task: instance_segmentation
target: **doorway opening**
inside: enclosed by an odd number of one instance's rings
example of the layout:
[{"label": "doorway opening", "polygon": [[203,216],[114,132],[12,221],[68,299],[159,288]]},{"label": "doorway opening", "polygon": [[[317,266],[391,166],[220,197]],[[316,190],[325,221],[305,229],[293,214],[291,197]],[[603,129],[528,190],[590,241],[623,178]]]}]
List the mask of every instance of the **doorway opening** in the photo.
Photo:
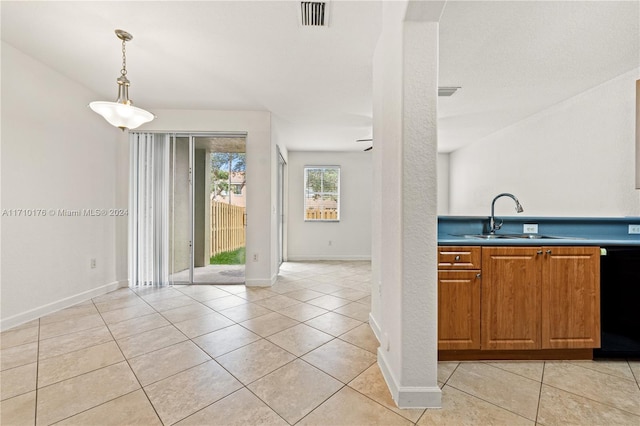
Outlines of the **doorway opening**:
[{"label": "doorway opening", "polygon": [[243,284],[245,279],[246,205],[246,135],[176,135],[171,142],[169,165],[170,170],[169,223],[169,279],[172,284]]},{"label": "doorway opening", "polygon": [[285,258],[284,253],[285,248],[284,246],[285,242],[284,227],[285,219],[284,215],[285,209],[285,182],[286,162],[278,146],[277,149],[278,162],[277,185],[277,227],[278,249],[277,253],[278,259],[278,268],[282,264]]}]

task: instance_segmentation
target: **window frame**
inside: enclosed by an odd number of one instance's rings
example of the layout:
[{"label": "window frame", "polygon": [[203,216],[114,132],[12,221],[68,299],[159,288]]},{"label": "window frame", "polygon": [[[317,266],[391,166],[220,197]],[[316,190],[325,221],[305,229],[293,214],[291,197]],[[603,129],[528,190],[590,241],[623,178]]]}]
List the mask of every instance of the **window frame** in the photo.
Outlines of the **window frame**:
[{"label": "window frame", "polygon": [[[305,165],[303,169],[303,218],[304,222],[339,222],[341,219],[341,199],[341,170],[340,166],[334,165]],[[307,203],[310,193],[320,197],[335,196],[336,200],[336,218],[308,218],[308,205]],[[322,187],[320,191],[309,192],[307,188],[309,172],[311,170],[322,170]],[[328,191],[324,191],[324,172],[327,170],[333,170],[337,171],[337,175],[336,192]],[[322,212],[326,209],[322,208]]]}]

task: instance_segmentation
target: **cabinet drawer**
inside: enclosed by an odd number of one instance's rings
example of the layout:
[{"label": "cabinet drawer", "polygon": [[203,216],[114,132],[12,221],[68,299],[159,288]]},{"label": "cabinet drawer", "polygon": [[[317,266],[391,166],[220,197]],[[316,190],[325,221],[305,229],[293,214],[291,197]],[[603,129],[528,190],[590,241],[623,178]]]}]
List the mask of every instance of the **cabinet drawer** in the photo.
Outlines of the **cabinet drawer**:
[{"label": "cabinet drawer", "polygon": [[438,269],[453,269],[457,270],[462,269],[481,269],[481,246],[439,246],[438,251]]}]

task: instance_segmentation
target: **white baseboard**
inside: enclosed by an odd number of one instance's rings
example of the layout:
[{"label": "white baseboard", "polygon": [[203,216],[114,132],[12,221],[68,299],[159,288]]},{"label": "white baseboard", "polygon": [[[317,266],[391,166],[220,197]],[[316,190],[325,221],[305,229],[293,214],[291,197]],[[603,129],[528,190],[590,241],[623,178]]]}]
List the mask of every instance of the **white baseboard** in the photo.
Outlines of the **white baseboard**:
[{"label": "white baseboard", "polygon": [[379,343],[382,342],[382,336],[381,329],[379,325],[373,316],[371,312],[369,314],[369,323],[372,330],[375,336]]},{"label": "white baseboard", "polygon": [[398,407],[404,409],[442,408],[442,394],[441,389],[437,386],[427,386],[423,387],[409,386],[401,386],[389,367],[388,361],[382,348],[378,348],[378,362],[380,369],[390,391],[392,397]]},{"label": "white baseboard", "polygon": [[123,281],[116,281],[78,294],[61,299],[56,301],[7,318],[0,320],[0,330],[3,331],[8,329],[39,318],[60,310],[74,305],[118,289],[124,287],[128,286],[128,280]]},{"label": "white baseboard", "polygon": [[352,261],[371,261],[371,255],[289,255],[286,261]]}]

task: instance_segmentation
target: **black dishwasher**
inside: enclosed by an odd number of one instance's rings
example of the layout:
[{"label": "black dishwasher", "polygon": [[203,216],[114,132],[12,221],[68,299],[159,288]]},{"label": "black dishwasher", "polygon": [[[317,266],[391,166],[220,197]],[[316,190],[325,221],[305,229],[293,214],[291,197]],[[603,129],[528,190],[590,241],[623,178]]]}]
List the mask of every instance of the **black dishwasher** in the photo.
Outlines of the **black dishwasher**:
[{"label": "black dishwasher", "polygon": [[602,253],[601,260],[601,348],[594,350],[594,357],[603,358],[615,358],[619,357],[632,358],[640,358],[640,246],[613,246],[602,248],[607,251]]}]

